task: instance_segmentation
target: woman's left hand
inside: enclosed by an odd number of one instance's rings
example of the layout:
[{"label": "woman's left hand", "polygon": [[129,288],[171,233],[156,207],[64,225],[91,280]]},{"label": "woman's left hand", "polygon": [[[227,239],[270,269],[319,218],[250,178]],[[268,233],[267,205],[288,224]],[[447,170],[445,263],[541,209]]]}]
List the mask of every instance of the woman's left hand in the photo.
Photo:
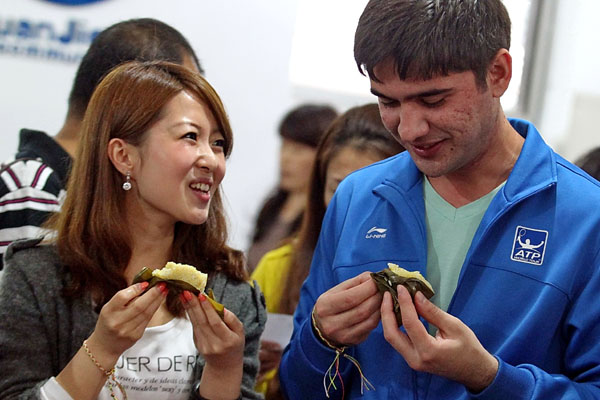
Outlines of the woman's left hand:
[{"label": "woman's left hand", "polygon": [[202,374],[199,390],[201,397],[215,399],[234,399],[240,397],[242,380],[245,343],[245,334],[243,325],[234,313],[224,308],[224,319],[221,319],[203,293],[197,297],[188,291],[184,291],[181,296],[181,300],[192,323],[193,327],[195,345],[198,351],[204,358],[206,362]]},{"label": "woman's left hand", "polygon": [[197,297],[188,291],[183,291],[181,300],[193,325],[194,341],[198,352],[203,355],[207,366],[227,371],[231,368],[241,367],[243,362],[245,339],[244,329],[243,325],[234,313],[226,309],[222,320],[203,293]]}]

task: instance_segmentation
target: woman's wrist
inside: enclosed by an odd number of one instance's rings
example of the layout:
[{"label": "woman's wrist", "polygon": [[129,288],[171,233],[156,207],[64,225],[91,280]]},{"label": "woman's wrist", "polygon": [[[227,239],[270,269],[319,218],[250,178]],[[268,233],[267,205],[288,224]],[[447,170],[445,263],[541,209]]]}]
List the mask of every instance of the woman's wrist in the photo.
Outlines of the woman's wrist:
[{"label": "woman's wrist", "polygon": [[[83,344],[71,360],[55,378],[56,382],[74,399],[96,399],[110,375],[106,373],[112,371],[117,360],[105,356],[93,342],[91,335],[86,341],[85,347]],[[121,391],[115,383],[116,392]]]},{"label": "woman's wrist", "polygon": [[124,399],[128,398],[127,397],[124,387],[121,384],[115,377],[115,368],[114,366],[109,369],[103,367],[99,362],[94,355],[90,350],[86,339],[83,342],[83,347],[86,354],[101,372],[107,377],[108,381],[108,386],[110,393],[111,397],[116,399],[115,394],[115,387],[119,389]]},{"label": "woman's wrist", "polygon": [[201,378],[197,385],[198,390],[196,392],[200,399],[221,400],[229,400],[238,399],[241,395],[241,386],[243,371],[243,366],[241,362],[237,368],[229,368],[225,370],[218,368],[212,368],[208,364],[204,367]]},{"label": "woman's wrist", "polygon": [[[200,381],[199,381],[194,385],[193,390],[194,399],[197,400],[214,400],[202,396],[200,393]],[[240,394],[235,400],[241,400],[242,398],[241,391]]]},{"label": "woman's wrist", "polygon": [[121,354],[122,353],[115,353],[111,351],[104,348],[104,347],[93,332],[86,341],[88,349],[92,352],[97,360],[104,368],[108,370],[112,369],[117,362]]}]

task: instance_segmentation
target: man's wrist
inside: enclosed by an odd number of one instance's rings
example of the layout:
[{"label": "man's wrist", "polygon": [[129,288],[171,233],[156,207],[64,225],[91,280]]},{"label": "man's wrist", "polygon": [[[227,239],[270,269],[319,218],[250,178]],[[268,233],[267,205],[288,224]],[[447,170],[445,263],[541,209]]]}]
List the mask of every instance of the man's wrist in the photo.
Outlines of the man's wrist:
[{"label": "man's wrist", "polygon": [[476,376],[477,381],[467,385],[467,389],[471,392],[475,394],[479,393],[483,391],[492,384],[498,372],[499,367],[499,363],[497,359],[493,355],[489,354],[490,358],[488,363],[486,363]]},{"label": "man's wrist", "polygon": [[319,342],[328,347],[334,350],[343,352],[345,350],[346,346],[337,343],[326,338],[321,331],[316,318],[315,314],[315,310],[314,306],[311,315],[311,325],[313,332],[315,336],[319,341]]}]

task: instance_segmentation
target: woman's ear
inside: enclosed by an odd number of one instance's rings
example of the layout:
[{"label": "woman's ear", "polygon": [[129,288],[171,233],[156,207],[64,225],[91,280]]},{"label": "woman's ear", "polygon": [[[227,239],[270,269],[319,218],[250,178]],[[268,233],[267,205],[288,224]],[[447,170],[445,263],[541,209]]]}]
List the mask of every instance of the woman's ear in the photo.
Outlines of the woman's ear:
[{"label": "woman's ear", "polygon": [[137,149],[120,138],[114,138],[109,141],[107,151],[109,159],[118,171],[125,175],[133,169],[137,155]]},{"label": "woman's ear", "polygon": [[488,70],[487,83],[494,97],[501,97],[508,88],[512,75],[512,58],[507,49],[500,49],[493,58],[489,66]]}]

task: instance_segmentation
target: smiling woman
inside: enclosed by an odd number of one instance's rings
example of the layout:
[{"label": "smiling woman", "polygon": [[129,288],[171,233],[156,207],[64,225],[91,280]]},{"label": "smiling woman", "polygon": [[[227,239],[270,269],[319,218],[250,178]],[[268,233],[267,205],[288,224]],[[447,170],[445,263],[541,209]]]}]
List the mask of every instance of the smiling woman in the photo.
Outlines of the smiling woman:
[{"label": "smiling woman", "polygon": [[[258,366],[258,339],[264,327],[265,314],[258,289],[248,284],[241,253],[226,246],[227,232],[219,185],[225,173],[225,160],[232,150],[232,132],[220,98],[204,78],[184,67],[165,62],[130,62],[115,69],[98,85],[87,109],[82,128],[82,141],[73,167],[62,212],[51,219],[47,226],[58,233],[49,243],[39,244],[39,240],[15,242],[7,251],[5,272],[0,287],[0,317],[9,322],[0,327],[1,364],[6,368],[0,382],[0,397],[108,399],[121,393],[131,399],[141,392],[145,399],[188,399],[191,395],[200,398],[258,398],[252,389]],[[141,268],[158,269],[170,261],[192,265],[209,275],[207,287],[226,308],[221,319],[202,293],[197,296],[185,290],[179,295],[170,292],[163,282],[150,289],[147,282],[131,283]],[[45,332],[32,340],[22,341],[31,332]],[[134,369],[130,362],[138,359]]]},{"label": "smiling woman", "polygon": [[[138,188],[126,197],[126,203],[131,214],[153,216],[156,225],[169,224],[179,221],[192,224],[203,224],[208,217],[209,206],[225,174],[225,138],[210,109],[187,91],[181,91],[163,107],[160,118],[146,133],[146,138],[140,147],[131,145],[120,138],[112,138],[108,145],[109,156],[116,168],[123,174],[130,174],[133,186]],[[151,164],[143,160],[152,160]]]}]

